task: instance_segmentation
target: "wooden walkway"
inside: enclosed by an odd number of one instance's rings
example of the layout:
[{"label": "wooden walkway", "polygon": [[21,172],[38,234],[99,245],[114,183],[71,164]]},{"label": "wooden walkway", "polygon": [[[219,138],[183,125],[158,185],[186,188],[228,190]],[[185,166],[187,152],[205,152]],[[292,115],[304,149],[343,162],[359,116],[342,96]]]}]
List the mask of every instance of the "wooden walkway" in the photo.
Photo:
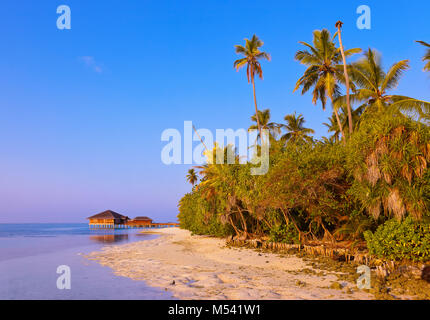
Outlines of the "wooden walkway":
[{"label": "wooden walkway", "polygon": [[112,224],[94,223],[90,223],[89,226],[90,229],[135,229],[156,228],[178,227],[179,227],[179,223],[155,223],[139,225],[127,224]]}]

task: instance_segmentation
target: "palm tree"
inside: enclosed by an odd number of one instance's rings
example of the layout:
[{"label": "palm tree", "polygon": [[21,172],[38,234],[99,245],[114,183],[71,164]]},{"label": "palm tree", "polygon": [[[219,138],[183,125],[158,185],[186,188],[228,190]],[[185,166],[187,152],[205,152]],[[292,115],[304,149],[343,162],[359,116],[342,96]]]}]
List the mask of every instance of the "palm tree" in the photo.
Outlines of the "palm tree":
[{"label": "palm tree", "polygon": [[[247,74],[248,84],[251,80],[253,87],[253,92],[255,108],[255,114],[258,114],[255,85],[255,77],[256,73],[262,80],[263,78],[263,72],[259,60],[264,59],[270,61],[270,55],[267,53],[260,50],[264,43],[254,34],[251,40],[245,38],[245,46],[239,45],[235,45],[235,49],[236,53],[244,56],[244,58],[239,59],[234,62],[234,67],[237,71],[246,65],[247,67]],[[257,116],[257,125],[261,138],[262,136],[262,132],[259,120]]]},{"label": "palm tree", "polygon": [[328,117],[328,122],[322,124],[326,126],[329,133],[332,133],[332,135],[329,140],[330,142],[332,141],[336,142],[340,140],[339,139],[340,131],[339,126],[336,120],[336,115],[335,117],[334,111],[332,115],[329,119]]},{"label": "palm tree", "polygon": [[188,173],[186,177],[187,181],[194,186],[197,181],[198,181],[198,177],[196,171],[194,169],[190,169],[189,168]]},{"label": "palm tree", "polygon": [[425,62],[427,62],[425,66],[424,67],[424,71],[430,71],[430,44],[423,41],[415,41],[427,47],[428,48],[425,55],[424,56],[422,60]]},{"label": "palm tree", "polygon": [[[262,111],[258,110],[258,120],[255,114],[251,117],[252,121],[257,123],[257,125],[251,125],[248,130],[254,130],[258,129],[258,123],[259,123],[262,130],[269,130],[270,134],[275,138],[276,134],[280,133],[280,125],[276,123],[272,122],[270,122],[270,109],[266,109]],[[260,131],[256,139],[261,139]]]},{"label": "palm tree", "polygon": [[302,141],[311,142],[313,138],[308,135],[315,133],[313,129],[307,128],[303,126],[305,122],[302,113],[297,116],[295,112],[294,114],[285,115],[284,119],[287,123],[281,127],[285,128],[288,132],[280,138],[287,141],[298,142],[304,142]]},{"label": "palm tree", "polygon": [[[328,132],[333,132],[333,133],[332,137],[335,142],[339,141],[339,136],[340,132],[339,127],[336,120],[335,114],[333,113],[332,117],[328,118],[329,122],[327,123],[322,123],[328,128]],[[352,114],[353,130],[359,125],[360,121],[361,114],[362,114],[365,108],[365,105],[361,105],[361,106],[352,111],[351,116]],[[339,117],[341,121],[342,126],[346,126],[348,123],[348,117],[346,116],[347,112],[346,107],[343,106],[338,109],[342,111],[339,115]],[[335,100],[335,104],[336,106],[336,102]]]},{"label": "palm tree", "polygon": [[344,72],[346,87],[346,97],[348,116],[349,122],[348,120],[349,128],[349,133],[352,134],[353,130],[352,110],[350,102],[350,83],[349,76],[347,70],[346,58],[345,56],[344,49],[342,41],[341,30],[343,23],[344,22],[338,21],[335,25],[338,30],[337,34],[339,39],[339,44],[342,56],[343,62]]},{"label": "palm tree", "polygon": [[[422,116],[425,109],[430,110],[430,103],[428,102],[412,98],[405,96],[388,94],[387,91],[396,88],[404,71],[409,70],[409,60],[404,60],[397,62],[386,72],[383,71],[380,55],[370,49],[365,54],[363,58],[349,67],[349,73],[352,79],[360,88],[350,97],[353,102],[365,103],[365,112],[372,111],[380,111],[390,107],[403,111],[411,112],[409,111],[417,112]],[[341,96],[335,104],[345,104],[345,98]]]},{"label": "palm tree", "polygon": [[[324,110],[326,105],[327,97],[331,100],[338,124],[343,138],[344,134],[337,110],[332,103],[340,94],[340,89],[338,83],[345,83],[342,64],[340,64],[342,60],[342,55],[339,49],[335,45],[331,39],[329,31],[325,29],[322,30],[317,30],[313,32],[313,46],[305,42],[299,42],[311,50],[299,51],[295,54],[295,59],[308,67],[304,74],[297,82],[294,92],[302,86],[302,94],[304,94],[313,87],[313,97],[312,101],[315,105],[319,99]],[[362,50],[356,48],[345,51],[344,54],[347,57]]]}]

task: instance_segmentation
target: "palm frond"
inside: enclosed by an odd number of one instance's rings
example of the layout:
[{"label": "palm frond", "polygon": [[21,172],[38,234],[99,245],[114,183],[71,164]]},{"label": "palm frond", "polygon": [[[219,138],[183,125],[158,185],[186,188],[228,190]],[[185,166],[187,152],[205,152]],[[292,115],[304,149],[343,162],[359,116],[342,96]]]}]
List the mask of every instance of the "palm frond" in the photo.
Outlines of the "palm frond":
[{"label": "palm frond", "polygon": [[430,102],[425,101],[416,99],[410,97],[397,95],[392,95],[394,96],[390,96],[392,102],[391,107],[397,108],[401,111],[406,112],[410,112],[417,113],[420,117],[427,118],[430,113]]},{"label": "palm frond", "polygon": [[430,44],[426,42],[422,41],[416,41],[416,42],[421,44],[430,48]]},{"label": "palm frond", "polygon": [[[426,62],[427,61],[426,65],[424,67],[424,71],[430,71],[430,49],[428,49],[422,59],[422,61]],[[417,42],[429,48],[430,48],[430,44],[426,42],[422,41],[415,41]]]},{"label": "palm frond", "polygon": [[247,61],[246,57],[241,59],[237,59],[239,60],[234,61],[234,69],[235,67],[237,71],[238,70],[244,66],[246,65]]},{"label": "palm frond", "polygon": [[409,64],[409,60],[403,60],[394,64],[387,73],[385,78],[381,86],[381,91],[384,91],[388,89],[392,89],[396,88],[403,73],[410,67]]}]

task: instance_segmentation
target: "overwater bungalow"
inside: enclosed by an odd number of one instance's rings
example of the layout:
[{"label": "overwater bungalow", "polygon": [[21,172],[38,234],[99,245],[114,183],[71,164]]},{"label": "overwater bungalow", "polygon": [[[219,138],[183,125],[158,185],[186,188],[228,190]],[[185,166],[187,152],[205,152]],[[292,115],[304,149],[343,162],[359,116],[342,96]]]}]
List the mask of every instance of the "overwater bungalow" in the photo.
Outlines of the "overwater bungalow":
[{"label": "overwater bungalow", "polygon": [[96,229],[105,229],[138,228],[154,228],[173,227],[177,227],[180,225],[177,223],[154,223],[152,219],[145,216],[141,216],[131,219],[128,217],[120,214],[111,210],[108,210],[87,218],[89,221],[89,227]]},{"label": "overwater bungalow", "polygon": [[127,221],[131,220],[130,219],[129,217],[125,216],[111,210],[108,210],[92,216],[87,218],[88,220],[89,218],[89,224],[90,228],[104,228],[102,229],[111,228],[121,228],[126,226]]},{"label": "overwater bungalow", "polygon": [[128,221],[127,220],[127,225],[133,227],[151,227],[152,223],[153,225],[153,221],[151,218],[144,216],[140,216]]}]

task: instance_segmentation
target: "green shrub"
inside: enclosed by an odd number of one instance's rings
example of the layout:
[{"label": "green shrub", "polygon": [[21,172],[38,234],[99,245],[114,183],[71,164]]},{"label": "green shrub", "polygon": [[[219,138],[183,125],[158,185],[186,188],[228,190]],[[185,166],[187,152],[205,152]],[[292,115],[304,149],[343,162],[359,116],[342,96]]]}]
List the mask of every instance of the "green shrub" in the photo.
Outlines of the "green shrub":
[{"label": "green shrub", "polygon": [[185,195],[181,200],[179,206],[179,213],[178,217],[181,228],[186,229],[197,235],[208,235],[222,237],[233,234],[234,231],[230,225],[221,223],[218,216],[214,211],[209,202],[198,192],[193,192]]},{"label": "green shrub", "polygon": [[269,234],[271,242],[282,243],[295,244],[299,244],[300,242],[299,238],[299,234],[297,230],[292,223],[288,224],[289,225],[284,224],[280,225],[276,225],[270,230],[270,234]]},{"label": "green shrub", "polygon": [[375,233],[367,230],[364,234],[370,254],[371,253],[379,258],[385,258],[391,260],[409,260],[417,262],[424,262],[430,260],[430,224],[423,222],[415,222],[411,217],[407,217],[406,219],[400,222],[395,219],[390,220],[378,227]]}]

